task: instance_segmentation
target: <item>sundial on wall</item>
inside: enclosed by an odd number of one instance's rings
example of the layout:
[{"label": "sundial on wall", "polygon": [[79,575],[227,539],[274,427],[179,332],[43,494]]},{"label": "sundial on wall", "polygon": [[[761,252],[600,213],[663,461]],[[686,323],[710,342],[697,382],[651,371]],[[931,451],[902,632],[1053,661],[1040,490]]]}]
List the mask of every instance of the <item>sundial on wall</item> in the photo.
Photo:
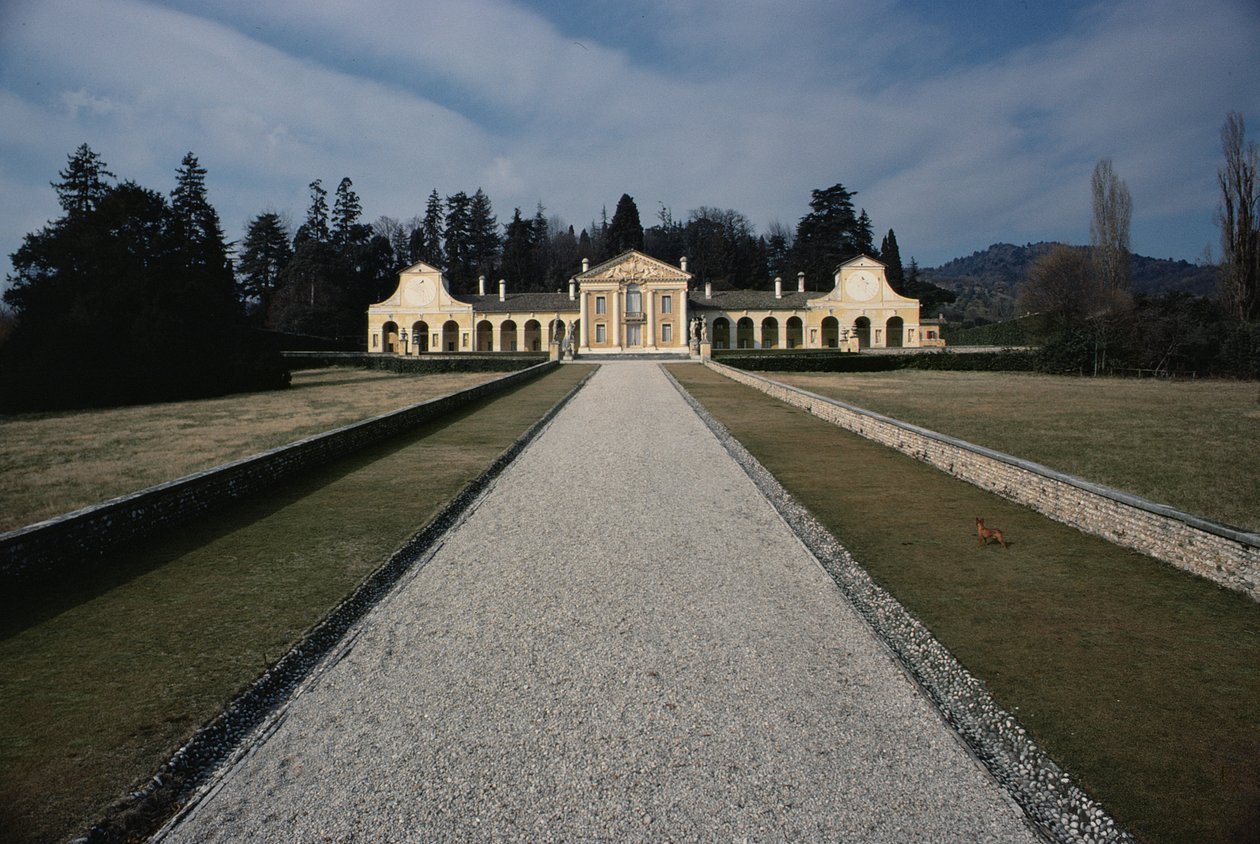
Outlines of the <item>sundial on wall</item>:
[{"label": "sundial on wall", "polygon": [[405,298],[406,304],[417,307],[424,307],[430,304],[435,297],[434,285],[426,279],[415,279],[408,283],[405,290]]},{"label": "sundial on wall", "polygon": [[864,270],[860,270],[851,274],[845,283],[845,291],[850,298],[860,301],[865,301],[873,298],[878,291],[879,287],[878,279],[871,273]]}]

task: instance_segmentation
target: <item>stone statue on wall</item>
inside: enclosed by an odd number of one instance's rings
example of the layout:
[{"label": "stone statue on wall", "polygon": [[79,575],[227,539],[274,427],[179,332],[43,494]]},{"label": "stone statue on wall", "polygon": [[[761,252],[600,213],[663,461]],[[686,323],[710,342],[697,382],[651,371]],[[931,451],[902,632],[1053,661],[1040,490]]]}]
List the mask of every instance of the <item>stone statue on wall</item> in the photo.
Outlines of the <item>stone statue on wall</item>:
[{"label": "stone statue on wall", "polygon": [[704,344],[709,342],[707,330],[707,322],[701,318],[697,317],[697,321],[699,322],[700,342]]}]

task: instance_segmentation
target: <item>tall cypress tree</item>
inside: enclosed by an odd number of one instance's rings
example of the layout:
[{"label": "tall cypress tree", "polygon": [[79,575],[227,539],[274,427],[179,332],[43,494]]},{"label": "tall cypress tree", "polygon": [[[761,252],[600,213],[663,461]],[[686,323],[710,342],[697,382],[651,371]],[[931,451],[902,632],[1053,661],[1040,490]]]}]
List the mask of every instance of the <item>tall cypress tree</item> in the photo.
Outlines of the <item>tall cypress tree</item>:
[{"label": "tall cypress tree", "polygon": [[898,245],[894,231],[890,228],[882,240],[878,258],[886,265],[886,276],[894,291],[905,296],[906,285],[905,272],[902,263]]},{"label": "tall cypress tree", "polygon": [[644,235],[637,206],[633,198],[624,193],[617,203],[612,220],[606,230],[605,250],[609,257],[617,255],[629,249],[642,250],[644,245]]}]

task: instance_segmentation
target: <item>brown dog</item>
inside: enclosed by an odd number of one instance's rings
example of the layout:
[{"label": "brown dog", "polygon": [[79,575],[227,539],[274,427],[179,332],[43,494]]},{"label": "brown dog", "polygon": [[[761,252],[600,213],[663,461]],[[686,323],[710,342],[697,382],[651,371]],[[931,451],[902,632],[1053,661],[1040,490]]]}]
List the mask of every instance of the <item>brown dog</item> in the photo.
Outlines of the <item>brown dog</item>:
[{"label": "brown dog", "polygon": [[984,523],[982,517],[976,517],[976,526],[980,546],[987,545],[990,539],[996,539],[1004,549],[1008,547],[1001,530],[996,528],[987,528]]}]

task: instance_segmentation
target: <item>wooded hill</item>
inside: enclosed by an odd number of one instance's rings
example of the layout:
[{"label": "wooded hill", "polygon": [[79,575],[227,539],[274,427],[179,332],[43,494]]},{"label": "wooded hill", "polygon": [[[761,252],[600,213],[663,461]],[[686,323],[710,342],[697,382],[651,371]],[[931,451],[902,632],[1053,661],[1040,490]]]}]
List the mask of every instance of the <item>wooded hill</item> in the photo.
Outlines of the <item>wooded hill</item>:
[{"label": "wooded hill", "polygon": [[[1033,262],[1058,244],[1050,241],[1021,245],[999,243],[965,257],[955,259],[938,267],[920,269],[921,278],[955,293],[958,299],[953,303],[940,310],[951,321],[972,323],[1004,320],[1015,316],[1015,301],[1019,287]],[[1184,292],[1199,296],[1212,296],[1217,288],[1218,268],[1195,265],[1183,260],[1159,259],[1138,255],[1131,255],[1131,276],[1134,292],[1150,296],[1173,292]]]}]

